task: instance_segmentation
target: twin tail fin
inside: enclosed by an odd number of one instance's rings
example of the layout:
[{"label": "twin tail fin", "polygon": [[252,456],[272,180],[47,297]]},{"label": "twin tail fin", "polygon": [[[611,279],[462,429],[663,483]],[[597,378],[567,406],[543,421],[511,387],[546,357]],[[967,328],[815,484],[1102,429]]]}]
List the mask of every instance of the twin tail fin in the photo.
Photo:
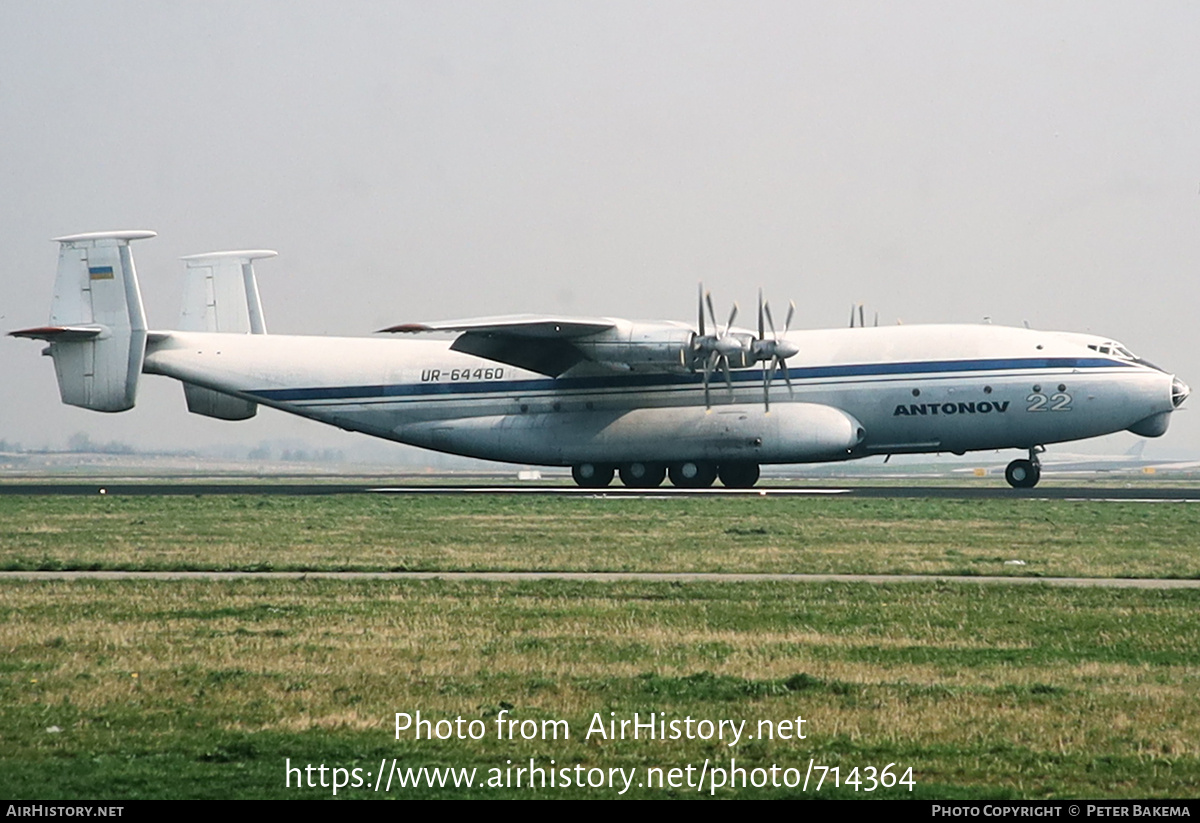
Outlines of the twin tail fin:
[{"label": "twin tail fin", "polygon": [[[58,267],[48,325],[11,332],[11,336],[45,340],[50,343],[43,353],[53,357],[62,402],[102,412],[120,412],[134,407],[148,339],[147,324],[129,243],[156,236],[154,231],[128,230],[78,234],[55,238],[60,245]],[[273,250],[248,250],[185,256],[187,266],[180,331],[265,334],[266,328],[252,261],[277,255]],[[211,389],[184,383],[189,411],[227,420],[247,419],[256,413],[256,404]]]}]

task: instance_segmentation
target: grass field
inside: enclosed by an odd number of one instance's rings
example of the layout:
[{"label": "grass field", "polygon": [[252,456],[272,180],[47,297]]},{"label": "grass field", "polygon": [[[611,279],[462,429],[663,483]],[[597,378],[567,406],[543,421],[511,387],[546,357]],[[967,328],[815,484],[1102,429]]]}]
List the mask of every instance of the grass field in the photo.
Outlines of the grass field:
[{"label": "grass field", "polygon": [[299,570],[562,570],[881,573],[1194,578],[1200,576],[1200,506],[1030,500],[883,500],[751,498],[655,499],[520,497],[345,496],[317,497],[0,497],[0,569]]},{"label": "grass field", "polygon": [[[479,776],[529,763],[608,770],[728,769],[838,767],[839,783],[857,766],[860,786],[782,787],[717,788],[715,796],[1065,797],[1186,797],[1200,794],[1200,592],[1084,589],[949,584],[427,582],[233,581],[0,582],[0,796],[15,798],[330,797],[331,788],[286,788],[285,761],[375,772],[381,765],[477,768]],[[1197,576],[1195,506],[1177,505],[871,500],[566,500],[539,498],[45,498],[0,498],[0,559],[7,568],[605,569],[977,573]],[[635,713],[749,722],[806,719],[805,740],[609,740],[584,736],[592,719],[629,718]],[[424,718],[482,720],[489,732],[483,740],[396,740],[394,715],[419,711]],[[386,796],[619,796],[605,788],[394,788]],[[500,714],[520,720],[566,720],[570,739],[496,740],[493,725]],[[865,792],[867,768],[911,769],[914,785]],[[623,797],[708,796],[710,787],[639,787],[636,780]],[[384,796],[367,786],[339,790],[339,797]]]}]

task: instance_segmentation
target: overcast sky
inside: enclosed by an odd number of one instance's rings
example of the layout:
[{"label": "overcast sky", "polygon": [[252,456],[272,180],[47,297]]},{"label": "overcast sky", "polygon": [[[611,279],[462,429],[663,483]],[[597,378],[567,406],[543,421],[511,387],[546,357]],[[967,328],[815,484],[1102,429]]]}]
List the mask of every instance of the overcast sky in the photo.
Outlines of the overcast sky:
[{"label": "overcast sky", "polygon": [[[758,285],[779,305],[798,302],[797,326],[845,325],[850,304],[861,300],[886,323],[993,321],[1106,334],[1200,386],[1200,4],[1146,2],[498,2],[63,2],[0,0],[0,329],[46,322],[56,262],[55,235],[109,229],[154,229],[160,237],[134,244],[150,324],[164,329],[177,321],[184,254],[231,248],[275,248],[281,255],[258,266],[267,321],[275,333],[360,335],[400,322],[522,311],[692,320],[697,280],[713,290],[718,306],[739,300],[748,319]],[[363,439],[265,409],[250,423],[223,423],[188,414],[176,382],[147,376],[134,411],[106,416],[60,405],[51,364],[34,343],[0,340],[0,437],[30,447],[63,445],[74,431],[159,449],[290,436],[334,447]],[[1200,451],[1200,413],[1189,409],[1151,450]]]}]

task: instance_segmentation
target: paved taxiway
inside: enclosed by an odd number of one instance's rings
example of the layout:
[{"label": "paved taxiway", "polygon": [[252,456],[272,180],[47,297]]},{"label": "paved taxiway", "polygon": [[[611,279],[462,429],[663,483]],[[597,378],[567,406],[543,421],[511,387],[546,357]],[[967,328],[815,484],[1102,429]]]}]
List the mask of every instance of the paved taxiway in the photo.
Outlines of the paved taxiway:
[{"label": "paved taxiway", "polygon": [[879,584],[939,582],[981,584],[1039,584],[1051,586],[1156,589],[1200,589],[1200,580],[1189,579],[1012,577],[997,576],[800,574],[586,572],[257,572],[215,571],[21,571],[17,572],[0,572],[0,580],[208,580],[213,581],[243,579],[301,580],[306,579],[363,580],[424,580],[516,582],[550,580],[597,582],[725,582],[868,583]]},{"label": "paved taxiway", "polygon": [[75,483],[15,483],[0,483],[0,495],[113,495],[117,496],[214,495],[330,495],[353,494],[430,495],[466,495],[499,494],[561,496],[605,499],[694,497],[709,496],[787,497],[836,496],[860,498],[927,498],[977,500],[982,499],[1034,499],[1146,502],[1200,502],[1200,487],[1151,487],[1139,484],[1120,487],[1047,486],[1025,490],[1010,489],[1004,486],[762,486],[749,489],[681,489],[667,486],[651,489],[636,489],[614,486],[601,489],[590,489],[561,485],[444,485],[422,484],[399,485],[359,483],[219,483],[215,482]]}]

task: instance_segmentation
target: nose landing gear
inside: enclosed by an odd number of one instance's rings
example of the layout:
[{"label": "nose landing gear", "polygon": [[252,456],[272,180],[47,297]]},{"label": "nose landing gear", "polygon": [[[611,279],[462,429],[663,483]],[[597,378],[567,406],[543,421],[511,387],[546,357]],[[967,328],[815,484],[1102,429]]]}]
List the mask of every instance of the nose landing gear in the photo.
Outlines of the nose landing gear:
[{"label": "nose landing gear", "polygon": [[1038,455],[1046,450],[1041,446],[1034,446],[1029,449],[1029,459],[1018,459],[1009,463],[1005,471],[1005,477],[1010,486],[1014,488],[1033,488],[1040,481],[1040,463]]}]

